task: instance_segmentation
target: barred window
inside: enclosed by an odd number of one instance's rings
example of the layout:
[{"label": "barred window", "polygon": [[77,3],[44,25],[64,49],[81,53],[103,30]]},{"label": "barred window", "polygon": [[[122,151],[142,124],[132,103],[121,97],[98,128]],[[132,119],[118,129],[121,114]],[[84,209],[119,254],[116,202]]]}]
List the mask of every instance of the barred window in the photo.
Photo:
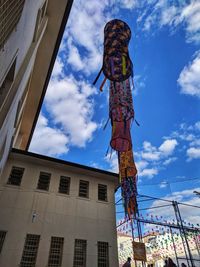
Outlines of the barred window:
[{"label": "barred window", "polygon": [[34,267],[36,263],[37,254],[38,250],[40,237],[39,235],[27,234],[24,247],[21,261],[20,266],[21,267]]},{"label": "barred window", "polygon": [[25,0],[1,0],[0,3],[0,49],[3,47],[9,36],[12,33],[16,26],[21,16]]},{"label": "barred window", "polygon": [[109,247],[108,242],[101,242],[99,241],[97,245],[98,245],[98,267],[109,267]]},{"label": "barred window", "polygon": [[89,182],[87,181],[80,180],[79,189],[79,196],[81,197],[88,198],[89,196]]},{"label": "barred window", "polygon": [[98,184],[98,200],[103,201],[107,201],[107,185]]},{"label": "barred window", "polygon": [[51,174],[49,173],[44,172],[40,172],[40,174],[38,182],[37,189],[48,191],[49,187]]},{"label": "barred window", "polygon": [[74,258],[73,267],[86,267],[86,255],[87,245],[87,241],[85,240],[75,239],[74,256]]},{"label": "barred window", "polygon": [[6,235],[6,231],[0,231],[0,253],[1,253],[3,246]]},{"label": "barred window", "polygon": [[60,178],[59,189],[59,193],[68,194],[69,194],[70,184],[70,177],[61,176]]},{"label": "barred window", "polygon": [[49,254],[48,267],[61,267],[62,263],[63,246],[64,242],[64,238],[60,237],[51,237],[51,243],[50,250]]},{"label": "barred window", "polygon": [[13,166],[11,172],[7,183],[13,185],[20,186],[22,178],[24,172],[24,168]]}]

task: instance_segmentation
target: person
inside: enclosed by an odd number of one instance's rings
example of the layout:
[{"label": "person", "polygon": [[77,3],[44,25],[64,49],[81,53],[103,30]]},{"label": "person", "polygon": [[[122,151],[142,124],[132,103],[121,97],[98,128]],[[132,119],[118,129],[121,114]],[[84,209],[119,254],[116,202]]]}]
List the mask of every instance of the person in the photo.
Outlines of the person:
[{"label": "person", "polygon": [[184,262],[183,264],[182,262],[181,267],[187,267]]},{"label": "person", "polygon": [[167,267],[168,262],[166,258],[164,262],[165,262],[165,263],[163,267]]},{"label": "person", "polygon": [[178,267],[176,265],[170,257],[168,259],[167,267]]},{"label": "person", "polygon": [[128,257],[126,263],[123,263],[125,264],[121,267],[131,267],[131,259],[132,258]]}]

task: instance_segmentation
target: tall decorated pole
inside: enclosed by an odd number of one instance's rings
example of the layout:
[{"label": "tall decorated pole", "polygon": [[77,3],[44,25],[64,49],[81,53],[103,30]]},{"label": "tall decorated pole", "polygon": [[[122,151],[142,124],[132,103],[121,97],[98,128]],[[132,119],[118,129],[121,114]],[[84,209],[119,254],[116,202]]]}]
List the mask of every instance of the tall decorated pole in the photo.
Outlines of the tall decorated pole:
[{"label": "tall decorated pole", "polygon": [[119,178],[121,186],[121,191],[125,213],[130,219],[136,214],[136,209],[137,205],[136,200],[136,194],[137,190],[136,186],[137,176],[137,170],[134,161],[132,146],[131,132],[130,130],[131,124],[134,119],[134,110],[130,81],[131,79],[133,84],[133,65],[129,55],[128,46],[131,36],[131,31],[128,25],[123,21],[115,19],[107,23],[104,29],[104,46],[103,65],[98,75],[93,84],[96,83],[102,71],[105,77],[100,87],[101,92],[102,90],[107,78],[110,82],[109,91],[109,116],[111,121],[112,131],[110,146],[117,152],[119,165]]}]

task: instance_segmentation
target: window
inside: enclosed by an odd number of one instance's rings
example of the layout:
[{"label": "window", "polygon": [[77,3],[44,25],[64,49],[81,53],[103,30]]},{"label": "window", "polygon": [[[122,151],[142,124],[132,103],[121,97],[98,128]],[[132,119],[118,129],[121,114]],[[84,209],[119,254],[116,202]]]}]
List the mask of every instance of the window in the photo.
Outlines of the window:
[{"label": "window", "polygon": [[21,16],[25,0],[1,0],[0,3],[0,50],[4,45],[9,36],[15,28]]},{"label": "window", "polygon": [[18,167],[13,166],[8,180],[8,184],[19,186],[20,186],[22,178],[24,172],[24,168]]},{"label": "window", "polygon": [[89,196],[89,182],[87,181],[80,180],[79,189],[79,196],[81,197],[88,198]]},{"label": "window", "polygon": [[60,237],[51,237],[51,243],[50,250],[49,254],[48,267],[60,267],[62,264],[62,256],[63,250],[64,238]]},{"label": "window", "polygon": [[24,247],[21,261],[20,266],[21,267],[34,267],[36,263],[37,253],[39,245],[40,236],[38,235],[27,234]]},{"label": "window", "polygon": [[86,267],[86,255],[87,241],[85,240],[75,239],[74,257],[73,267]]},{"label": "window", "polygon": [[14,80],[15,71],[16,61],[17,60],[16,55],[14,59],[15,60],[13,60],[5,77],[0,87],[0,105],[2,105],[4,100],[6,97]]},{"label": "window", "polygon": [[40,176],[38,182],[37,189],[48,191],[49,187],[51,174],[50,173],[40,172]]},{"label": "window", "polygon": [[108,242],[98,242],[98,267],[109,267],[109,253]]},{"label": "window", "polygon": [[59,193],[68,194],[69,194],[70,184],[70,177],[61,176],[60,179],[59,189]]},{"label": "window", "polygon": [[98,200],[103,201],[107,201],[107,185],[98,184]]},{"label": "window", "polygon": [[1,253],[4,242],[6,234],[6,231],[0,231],[0,253]]}]

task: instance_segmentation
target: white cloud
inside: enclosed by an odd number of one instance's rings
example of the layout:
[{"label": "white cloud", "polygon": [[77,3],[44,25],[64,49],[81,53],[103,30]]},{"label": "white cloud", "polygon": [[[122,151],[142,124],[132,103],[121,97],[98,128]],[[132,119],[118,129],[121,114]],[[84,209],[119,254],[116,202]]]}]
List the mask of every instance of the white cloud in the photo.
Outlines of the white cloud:
[{"label": "white cloud", "polygon": [[142,161],[138,161],[135,163],[138,171],[138,173],[143,172],[141,171],[147,167],[149,163],[146,161],[140,160]]},{"label": "white cloud", "polygon": [[165,156],[171,155],[174,151],[174,150],[178,143],[177,142],[175,139],[170,139],[172,140],[165,140],[161,146],[160,145],[159,149],[164,157]]},{"label": "white cloud", "polygon": [[113,154],[109,153],[105,158],[106,162],[108,162],[110,166],[109,172],[110,171],[116,173],[120,172],[119,171],[118,161],[118,157],[116,152],[112,153]]},{"label": "white cloud", "polygon": [[200,121],[199,121],[195,123],[195,128],[200,131]]},{"label": "white cloud", "polygon": [[163,162],[163,166],[164,164],[165,166],[170,164],[174,162],[179,158],[176,157],[172,157],[168,159]]},{"label": "white cloud", "polygon": [[[200,206],[200,198],[196,196],[193,192],[194,191],[200,191],[200,188],[192,188],[194,189],[189,189],[181,191],[176,191],[169,195],[167,195],[162,199],[170,200],[174,200],[182,203],[186,203],[192,205]],[[194,224],[199,223],[200,219],[200,209],[198,208],[193,208],[189,206],[179,205],[179,208],[181,213],[182,219],[183,217],[185,222],[186,221],[190,222]],[[153,214],[156,215],[162,216],[166,219],[170,219],[175,218],[174,209],[169,207],[163,207],[160,209],[156,209],[156,211],[152,211]],[[159,206],[164,204],[164,202],[160,200],[157,200],[152,203],[152,207],[155,206]]]},{"label": "white cloud", "polygon": [[139,177],[141,176],[145,176],[149,178],[151,178],[156,175],[157,175],[160,169],[165,167],[173,162],[178,159],[176,157],[172,157],[168,158],[167,157],[175,152],[175,149],[178,144],[177,140],[169,138],[166,140],[158,147],[153,146],[150,142],[146,141],[143,142],[143,148],[141,151],[137,151],[135,154],[137,160],[136,161],[136,165],[138,169],[138,173]]},{"label": "white cloud", "polygon": [[183,2],[176,5],[169,1],[162,0],[154,1],[150,1],[148,0],[144,2],[143,9],[145,6],[144,15],[140,15],[140,22],[143,21],[143,29],[146,31],[150,31],[151,28],[154,27],[162,28],[164,26],[169,26],[171,31],[174,32],[179,25],[182,24],[185,30],[186,34],[186,41],[191,42],[200,43],[200,3],[195,0],[191,0],[191,3]]},{"label": "white cloud", "polygon": [[191,61],[187,67],[186,65],[180,74],[180,75],[178,79],[178,84],[180,85],[181,89],[181,93],[190,95],[195,96],[200,98],[200,74],[199,76],[200,70],[200,53],[199,51],[196,55],[196,56],[192,62]]},{"label": "white cloud", "polygon": [[193,41],[198,43],[199,41],[200,43],[200,2],[195,0],[192,0],[191,3],[183,8],[181,13],[180,20],[181,22],[181,20],[186,22],[186,30],[188,41],[191,42]]},{"label": "white cloud", "polygon": [[54,124],[59,125],[59,128],[68,136],[70,140],[70,144],[80,147],[84,147],[88,141],[91,141],[94,132],[97,128],[97,123],[91,120],[93,115],[94,109],[94,105],[93,101],[91,97],[97,92],[91,85],[84,81],[77,81],[73,76],[69,76],[59,80],[55,79],[50,81],[45,100],[45,104],[46,108],[54,122]]},{"label": "white cloud", "polygon": [[195,148],[197,147],[192,147],[188,149],[187,150],[187,155],[189,158],[189,160],[196,159],[200,159],[200,147]]},{"label": "white cloud", "polygon": [[139,176],[141,177],[145,176],[149,178],[151,178],[156,175],[158,174],[158,170],[154,168],[149,168],[151,169],[145,169],[140,172]]},{"label": "white cloud", "polygon": [[63,74],[63,70],[64,66],[63,62],[60,57],[57,57],[54,65],[52,74],[52,78],[60,76],[64,75]]},{"label": "white cloud", "polygon": [[67,62],[77,71],[81,70],[88,75],[99,70],[102,64],[103,44],[103,29],[107,21],[111,18],[111,14],[107,11],[106,12],[106,7],[108,7],[108,1],[95,1],[89,0],[86,2],[78,0],[74,2],[68,23],[65,32],[66,32],[61,46],[60,51],[67,51]]},{"label": "white cloud", "polygon": [[139,4],[137,0],[119,0],[119,4],[120,4],[122,8],[131,9],[136,8],[138,5]]},{"label": "white cloud", "polygon": [[200,158],[200,136],[199,132],[200,128],[200,123],[198,120],[196,123],[189,125],[186,123],[185,122],[180,124],[179,129],[173,132],[172,131],[171,137],[177,138],[183,144],[182,146],[183,150],[186,150],[187,160],[187,161],[191,161],[192,159],[196,159]]},{"label": "white cloud", "polygon": [[31,142],[29,151],[50,156],[55,156],[63,154],[68,152],[68,144],[69,140],[67,136],[65,135],[59,130],[55,128],[50,128],[52,127],[48,126],[48,121],[46,117],[43,116],[45,115],[40,114],[34,134],[34,136]]},{"label": "white cloud", "polygon": [[152,146],[150,142],[144,141],[143,146],[144,150],[141,153],[142,158],[149,161],[157,161],[172,154],[174,152],[175,148],[177,145],[178,144],[176,140],[174,139],[170,139],[166,140],[161,144],[159,148]]}]

